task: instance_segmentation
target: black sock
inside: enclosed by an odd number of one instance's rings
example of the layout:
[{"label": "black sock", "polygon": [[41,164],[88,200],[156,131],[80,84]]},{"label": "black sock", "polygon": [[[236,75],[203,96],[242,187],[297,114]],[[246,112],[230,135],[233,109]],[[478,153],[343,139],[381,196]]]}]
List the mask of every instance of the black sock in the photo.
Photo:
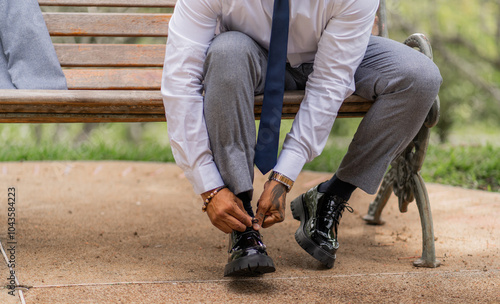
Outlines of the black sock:
[{"label": "black sock", "polygon": [[350,197],[352,193],[357,187],[349,183],[340,180],[335,174],[331,179],[319,185],[318,190],[320,193],[324,193],[328,195],[335,195],[339,196],[347,201]]},{"label": "black sock", "polygon": [[236,195],[243,203],[243,205],[245,209],[249,216],[254,217],[254,214],[252,208],[251,202],[252,196],[251,191],[246,191],[248,192],[243,192]]}]

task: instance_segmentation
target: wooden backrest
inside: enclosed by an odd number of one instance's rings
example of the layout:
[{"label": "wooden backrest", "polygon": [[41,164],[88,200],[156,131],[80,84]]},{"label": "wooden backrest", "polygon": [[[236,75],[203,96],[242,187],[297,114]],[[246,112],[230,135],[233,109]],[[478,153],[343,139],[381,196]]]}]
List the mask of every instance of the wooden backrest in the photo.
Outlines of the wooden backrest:
[{"label": "wooden backrest", "polygon": [[[159,90],[161,81],[161,70],[163,64],[168,25],[176,0],[39,0],[49,33],[53,37],[55,49],[67,79],[69,89],[85,90],[89,89],[122,90]],[[63,13],[60,8],[56,13],[53,7],[62,7]]]},{"label": "wooden backrest", "polygon": [[[168,25],[175,0],[39,0],[47,27],[53,40],[56,52],[67,79],[69,89],[160,90],[161,72],[163,64]],[[54,12],[54,6],[63,7],[64,12]],[[162,39],[153,39],[148,37],[159,37]],[[114,39],[111,37],[125,37]]]}]

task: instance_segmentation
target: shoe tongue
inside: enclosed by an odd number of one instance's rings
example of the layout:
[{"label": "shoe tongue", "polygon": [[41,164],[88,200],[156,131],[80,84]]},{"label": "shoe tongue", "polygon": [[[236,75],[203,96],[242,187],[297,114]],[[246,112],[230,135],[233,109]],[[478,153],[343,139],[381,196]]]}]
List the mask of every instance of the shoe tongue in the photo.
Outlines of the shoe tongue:
[{"label": "shoe tongue", "polygon": [[230,244],[229,252],[230,254],[235,251],[248,249],[253,248],[257,249],[258,248],[264,248],[265,250],[265,245],[262,243],[259,232],[252,229],[244,232],[239,232],[235,233],[234,238]]},{"label": "shoe tongue", "polygon": [[254,230],[253,227],[247,227],[245,231],[245,232],[249,232],[253,231],[258,232]]},{"label": "shoe tongue", "polygon": [[248,237],[253,234],[257,233],[258,234],[259,232],[252,229],[254,228],[250,227],[244,231],[242,232],[234,230],[233,232],[234,234],[234,238],[236,241],[237,243],[241,238],[245,237]]}]

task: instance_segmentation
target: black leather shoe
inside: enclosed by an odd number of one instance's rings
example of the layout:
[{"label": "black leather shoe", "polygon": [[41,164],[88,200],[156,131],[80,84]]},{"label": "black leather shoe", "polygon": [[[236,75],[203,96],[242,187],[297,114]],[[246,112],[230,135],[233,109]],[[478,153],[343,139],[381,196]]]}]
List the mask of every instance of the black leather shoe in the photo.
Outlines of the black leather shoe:
[{"label": "black leather shoe", "polygon": [[338,238],[338,226],[344,210],[345,209],[352,213],[353,209],[346,203],[348,202],[337,196],[328,196],[318,192],[318,185],[292,201],[291,206],[292,213],[295,219],[299,220],[301,223],[295,234],[295,238],[297,242],[305,251],[318,260],[328,268],[332,268],[336,258],[336,252],[339,247]]},{"label": "black leather shoe", "polygon": [[261,239],[260,233],[252,228],[248,228],[245,232],[232,231],[229,240],[229,262],[225,267],[224,276],[255,276],[276,271],[275,267],[271,258],[267,255],[266,248]]}]

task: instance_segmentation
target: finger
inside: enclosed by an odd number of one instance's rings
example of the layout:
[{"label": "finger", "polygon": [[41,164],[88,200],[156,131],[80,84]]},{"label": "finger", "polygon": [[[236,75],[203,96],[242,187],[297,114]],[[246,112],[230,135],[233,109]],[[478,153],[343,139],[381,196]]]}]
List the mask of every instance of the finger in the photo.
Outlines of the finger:
[{"label": "finger", "polygon": [[[242,211],[242,209],[237,205],[228,213],[231,215],[243,225],[245,226],[245,230],[247,226],[248,227],[252,226],[252,218],[245,212],[247,211]],[[242,206],[243,206],[241,202],[240,200],[241,207]]]},{"label": "finger", "polygon": [[275,224],[276,223],[283,222],[284,220],[284,215],[282,215],[278,213],[274,213],[271,215],[266,217],[262,225],[263,228],[267,228]]},{"label": "finger", "polygon": [[[233,215],[236,218],[246,226],[248,227],[252,226],[252,217],[249,216],[246,211],[244,207],[243,203],[239,198],[235,197],[235,201],[237,205],[238,208],[234,208],[237,209]],[[240,211],[242,212],[237,212]]]},{"label": "finger", "polygon": [[212,224],[220,230],[226,233],[230,233],[234,230],[238,230],[238,231],[242,232],[246,230],[246,227],[240,222],[231,216],[226,214],[218,217],[213,218],[215,219],[210,218]]},{"label": "finger", "polygon": [[226,233],[230,233],[232,230],[228,225],[218,217],[214,216],[209,212],[208,211],[208,215],[211,222],[215,227],[222,231]]},{"label": "finger", "polygon": [[[210,215],[209,213],[209,217],[213,225],[224,232],[229,233],[235,230],[242,232],[246,230],[246,226],[239,220],[237,219],[233,216],[232,215],[225,212],[221,212],[217,213],[216,211],[215,215]],[[248,215],[250,222],[251,224],[251,220],[249,216]],[[239,208],[235,207],[234,210],[238,209]]]},{"label": "finger", "polygon": [[227,217],[225,220],[225,224],[230,227],[231,230],[236,230],[238,231],[243,232],[248,228],[242,222],[237,219],[233,217]]},{"label": "finger", "polygon": [[207,209],[207,214],[212,224],[213,225],[220,230],[226,233],[228,233],[232,232],[232,228],[226,224],[226,222],[224,218],[228,216],[227,215],[215,209],[214,205],[210,204],[208,210]]},{"label": "finger", "polygon": [[223,232],[228,234],[229,233],[230,233],[234,230],[232,229],[224,223],[218,223],[213,225]]},{"label": "finger", "polygon": [[[235,218],[235,216],[242,218],[242,221],[249,223],[249,227],[251,224],[251,218],[247,215],[248,219],[244,219],[244,214],[241,210],[235,197],[231,197],[228,199],[223,196],[219,196],[214,198],[212,202],[208,207],[207,212],[212,224],[221,230],[225,232],[234,229],[239,231],[244,231],[246,228],[242,230],[244,223],[238,223],[241,221]],[[241,200],[239,205],[243,206]],[[223,194],[221,191],[221,195]]]},{"label": "finger", "polygon": [[261,207],[261,204],[258,204],[258,206],[255,217],[255,220],[253,224],[253,228],[254,230],[258,230],[261,228],[265,218],[266,218],[265,213],[268,211]]}]

